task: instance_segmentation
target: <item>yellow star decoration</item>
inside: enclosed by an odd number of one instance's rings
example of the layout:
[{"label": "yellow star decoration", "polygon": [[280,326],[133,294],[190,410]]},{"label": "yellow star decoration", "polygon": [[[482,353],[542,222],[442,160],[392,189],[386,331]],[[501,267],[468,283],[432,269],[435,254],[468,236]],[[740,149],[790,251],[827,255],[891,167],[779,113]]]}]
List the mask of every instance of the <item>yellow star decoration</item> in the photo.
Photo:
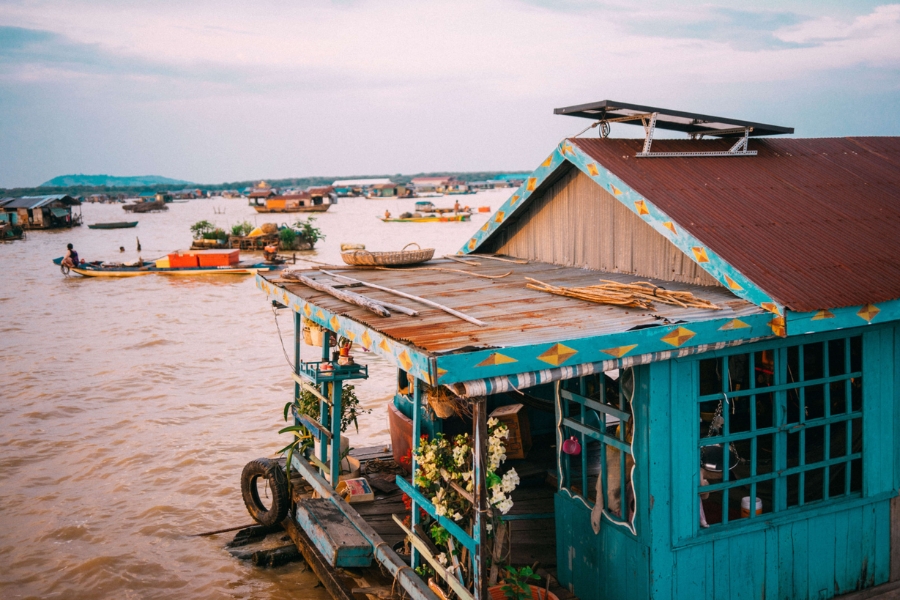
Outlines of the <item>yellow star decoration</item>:
[{"label": "yellow star decoration", "polygon": [[400,364],[404,369],[404,370],[408,371],[412,368],[413,364],[407,352],[405,350],[398,356],[398,360]]},{"label": "yellow star decoration", "polygon": [[308,317],[312,314],[312,310],[309,304],[308,303],[304,303],[303,310],[306,316]]},{"label": "yellow star decoration", "polygon": [[502,222],[505,215],[504,211],[499,211],[496,216],[494,220],[497,224]]},{"label": "yellow star decoration", "polygon": [[649,215],[649,211],[644,200],[641,200],[634,203],[638,214],[642,216],[645,215]]},{"label": "yellow star decoration", "polygon": [[468,249],[471,251],[475,249],[477,242],[478,241],[474,238],[473,238],[469,240],[468,245]]},{"label": "yellow star decoration", "polygon": [[620,358],[627,354],[632,350],[637,347],[636,343],[635,345],[629,345],[606,349],[599,351],[602,353],[618,358]]},{"label": "yellow star decoration", "polygon": [[536,178],[532,177],[527,180],[526,190],[530,192],[535,190],[536,185]]},{"label": "yellow star decoration", "polygon": [[574,157],[574,152],[573,148],[570,144],[566,143],[563,143],[560,147],[562,154],[572,154]]},{"label": "yellow star decoration", "polygon": [[300,312],[300,307],[298,304],[294,303],[292,306],[293,311],[296,312]]},{"label": "yellow star decoration", "polygon": [[610,183],[609,186],[613,194],[617,196],[622,194],[623,192],[616,187]]},{"label": "yellow star decoration", "polygon": [[448,372],[447,370],[442,368],[438,367],[437,372],[438,379],[439,379]]},{"label": "yellow star decoration", "polygon": [[336,316],[331,316],[333,317],[329,320],[329,324],[331,325],[333,331],[337,332],[340,328],[340,324],[339,321]]},{"label": "yellow star decoration", "polygon": [[724,276],[726,283],[729,287],[730,288],[734,290],[742,290],[743,288],[734,280],[727,275],[724,275]]},{"label": "yellow star decoration", "polygon": [[289,298],[287,293],[285,292],[284,291],[282,296],[284,301],[283,303],[286,305],[290,304],[289,303]]},{"label": "yellow star decoration", "polygon": [[780,315],[781,313],[777,305],[771,302],[764,302],[760,304],[761,308],[774,314]]},{"label": "yellow star decoration", "polygon": [[422,372],[420,373],[419,374],[420,378],[428,385],[432,385],[432,382],[430,377],[427,373],[423,372]]},{"label": "yellow star decoration", "polygon": [[492,353],[484,360],[475,366],[478,367],[493,366],[518,362],[517,360],[499,353]]},{"label": "yellow star decoration", "polygon": [[515,206],[518,201],[520,197],[517,195],[513,195],[510,199],[510,206],[513,207]]},{"label": "yellow star decoration", "polygon": [[577,353],[577,351],[564,345],[557,343],[536,358],[554,366],[558,366],[566,361]]},{"label": "yellow star decoration", "polygon": [[733,319],[721,327],[720,326],[719,331],[728,331],[736,329],[749,328],[750,325],[738,319]]},{"label": "yellow star decoration", "polygon": [[680,347],[697,334],[683,327],[677,327],[677,328],[661,338],[662,341],[675,347]]},{"label": "yellow star decoration", "polygon": [[389,353],[391,352],[391,348],[390,346],[385,339],[382,339],[378,345],[378,347],[384,351],[384,352]]},{"label": "yellow star decoration", "polygon": [[818,310],[811,320],[817,320],[830,319],[835,318],[835,315],[831,312],[827,310]]},{"label": "yellow star decoration", "polygon": [[322,310],[321,309],[317,309],[316,314],[317,317],[322,320],[325,320],[325,316]]},{"label": "yellow star decoration", "polygon": [[588,171],[591,176],[596,177],[599,175],[599,171],[596,164],[594,163],[590,163],[586,165]]},{"label": "yellow star decoration", "polygon": [[345,337],[349,340],[351,341],[355,341],[356,335],[354,332],[350,331],[346,331],[345,333]]},{"label": "yellow star decoration", "polygon": [[487,232],[490,225],[490,221],[486,221],[482,227],[481,228],[482,232],[483,231]]},{"label": "yellow star decoration", "polygon": [[372,345],[372,340],[369,334],[368,330],[366,330],[361,337],[360,341],[363,347],[367,349],[370,349]]},{"label": "yellow star decoration", "polygon": [[857,315],[866,321],[870,323],[880,311],[876,306],[871,304],[867,304],[860,309],[857,313]]},{"label": "yellow star decoration", "polygon": [[667,221],[663,223],[664,227],[671,231],[674,235],[678,235],[675,227],[673,222],[671,221]]},{"label": "yellow star decoration", "polygon": [[541,167],[549,167],[552,163],[553,159],[553,155],[551,154],[545,159],[543,163],[541,163]]},{"label": "yellow star decoration", "polygon": [[705,247],[692,247],[692,251],[698,263],[704,263],[709,262],[709,259]]},{"label": "yellow star decoration", "polygon": [[784,318],[779,316],[772,319],[768,324],[772,330],[773,334],[780,337],[786,337],[786,333],[785,322]]}]

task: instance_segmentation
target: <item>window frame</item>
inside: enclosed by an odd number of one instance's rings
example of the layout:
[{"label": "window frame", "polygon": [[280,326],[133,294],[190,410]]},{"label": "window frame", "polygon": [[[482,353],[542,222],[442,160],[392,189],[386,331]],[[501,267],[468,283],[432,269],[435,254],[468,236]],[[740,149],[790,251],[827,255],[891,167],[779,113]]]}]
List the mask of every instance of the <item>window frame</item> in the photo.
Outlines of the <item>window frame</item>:
[{"label": "window frame", "polygon": [[[672,381],[673,405],[690,412],[689,419],[693,421],[692,433],[677,443],[673,432],[673,450],[680,448],[673,456],[685,456],[684,452],[690,452],[690,460],[695,462],[691,484],[673,486],[673,545],[680,546],[726,537],[749,530],[757,530],[776,522],[796,520],[803,513],[828,513],[875,501],[891,493],[873,494],[867,493],[865,466],[863,466],[862,484],[858,490],[851,492],[849,483],[845,483],[845,494],[833,497],[826,496],[827,486],[823,485],[823,499],[807,503],[803,501],[788,507],[785,488],[790,475],[845,463],[845,477],[850,478],[850,464],[857,459],[866,464],[866,438],[870,435],[867,418],[876,407],[869,406],[872,385],[877,383],[871,371],[867,371],[866,348],[867,331],[860,327],[730,347],[674,360],[673,378],[682,378],[687,385],[682,386],[676,381]],[[777,410],[770,428],[742,431],[725,438],[730,442],[739,439],[755,439],[762,435],[773,435],[773,468],[771,474],[728,481],[723,473],[722,483],[715,486],[700,486],[701,471],[697,457],[700,446],[723,442],[723,438],[713,438],[705,445],[697,414],[701,403],[719,399],[722,393],[700,395],[700,362],[714,357],[726,366],[730,356],[746,354],[752,357],[763,351],[773,351],[775,368],[773,385],[763,388],[752,385],[748,389],[728,393],[729,398],[754,396],[762,389],[773,394],[773,405]],[[796,429],[805,422],[817,426],[843,422],[847,423],[848,430],[857,418],[861,427],[862,449],[852,454],[852,435],[848,435],[844,455],[834,459],[830,453],[820,462],[805,464],[805,460],[788,470],[785,444],[790,429]],[[752,509],[748,518],[718,523],[708,528],[699,526],[700,495],[709,487],[714,492],[726,483],[734,484],[732,488],[751,484],[752,479],[751,503],[756,491],[756,483],[768,480],[773,482],[773,497],[778,504],[770,511],[758,517]],[[808,420],[802,414],[797,422],[786,423],[787,391],[822,385],[827,392],[823,401],[830,411],[830,383],[845,380],[846,413]],[[822,377],[806,381],[800,376],[792,383],[787,382],[788,349],[823,343]],[[828,344],[835,340],[845,340],[845,372],[839,375],[829,375]],[[852,410],[851,379],[863,377],[863,386],[859,393],[863,400],[859,410]],[[852,360],[851,338],[860,338],[858,371],[850,371]],[[690,492],[692,510],[680,513],[674,507],[687,498]],[[722,371],[722,390],[728,387],[727,370]],[[802,498],[803,492],[801,488],[797,498]],[[688,423],[679,417],[678,422]]]}]

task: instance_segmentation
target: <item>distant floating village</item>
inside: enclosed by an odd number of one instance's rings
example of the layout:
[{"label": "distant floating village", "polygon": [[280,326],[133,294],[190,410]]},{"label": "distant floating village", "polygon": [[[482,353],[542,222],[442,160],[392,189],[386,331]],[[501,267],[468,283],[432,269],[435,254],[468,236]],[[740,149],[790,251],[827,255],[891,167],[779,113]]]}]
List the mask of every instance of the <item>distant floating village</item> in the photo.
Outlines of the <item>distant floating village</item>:
[{"label": "distant floating village", "polygon": [[454,175],[414,177],[405,182],[401,176],[396,183],[389,178],[367,178],[336,180],[331,185],[275,187],[265,181],[240,189],[227,190],[192,188],[136,193],[122,192],[100,192],[81,195],[58,194],[11,197],[0,198],[0,241],[9,241],[23,238],[26,230],[68,228],[82,224],[81,203],[122,203],[126,211],[139,213],[167,209],[166,204],[210,197],[245,198],[259,212],[322,212],[341,198],[426,198],[453,195],[473,194],[481,190],[519,187],[527,175],[520,173],[497,174],[490,179],[466,181]]}]

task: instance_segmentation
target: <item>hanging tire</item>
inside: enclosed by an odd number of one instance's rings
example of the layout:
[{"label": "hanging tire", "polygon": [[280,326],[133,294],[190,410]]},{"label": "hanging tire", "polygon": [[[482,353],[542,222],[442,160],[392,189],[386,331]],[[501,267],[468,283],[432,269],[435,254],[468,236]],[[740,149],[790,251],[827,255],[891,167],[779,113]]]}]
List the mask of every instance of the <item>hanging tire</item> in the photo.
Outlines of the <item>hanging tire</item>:
[{"label": "hanging tire", "polygon": [[[271,526],[281,523],[287,515],[290,500],[287,482],[284,472],[278,463],[272,460],[264,458],[259,458],[246,464],[241,475],[241,489],[244,502],[251,517],[263,526]],[[258,482],[261,477],[267,481],[271,505],[267,507],[259,493]]]}]

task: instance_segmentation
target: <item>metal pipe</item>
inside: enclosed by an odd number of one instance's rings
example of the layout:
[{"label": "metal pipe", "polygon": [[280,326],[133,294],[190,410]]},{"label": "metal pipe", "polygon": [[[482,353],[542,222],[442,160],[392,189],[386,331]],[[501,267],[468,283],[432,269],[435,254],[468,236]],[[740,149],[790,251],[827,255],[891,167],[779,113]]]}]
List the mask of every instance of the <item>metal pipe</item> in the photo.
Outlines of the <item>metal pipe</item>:
[{"label": "metal pipe", "polygon": [[406,565],[369,524],[358,515],[331,487],[306,460],[295,454],[292,459],[292,465],[322,498],[326,498],[332,501],[343,514],[373,547],[374,556],[415,600],[439,600],[435,593],[430,590],[427,585],[413,570],[410,566]]}]

